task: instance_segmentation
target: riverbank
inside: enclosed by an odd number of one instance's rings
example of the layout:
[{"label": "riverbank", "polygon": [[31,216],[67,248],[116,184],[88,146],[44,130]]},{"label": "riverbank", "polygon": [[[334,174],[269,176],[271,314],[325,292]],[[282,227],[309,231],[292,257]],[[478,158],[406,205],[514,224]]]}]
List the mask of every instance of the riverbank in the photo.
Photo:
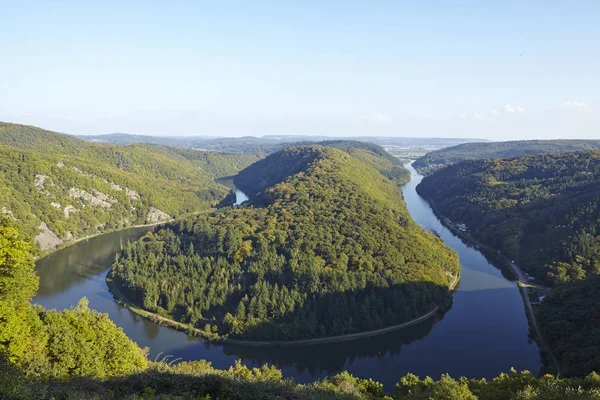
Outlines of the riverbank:
[{"label": "riverbank", "polygon": [[[256,341],[233,339],[226,337],[215,337],[200,329],[192,327],[188,324],[185,324],[136,307],[132,303],[113,281],[112,276],[112,270],[106,275],[106,281],[109,289],[119,304],[138,315],[162,326],[166,326],[177,330],[186,332],[188,335],[197,337],[217,343],[234,345],[246,347],[298,347],[347,342],[357,340],[387,333],[398,330],[421,323],[433,317],[441,310],[439,305],[427,313],[419,317],[403,323],[370,331],[360,332],[352,334],[331,336],[309,339],[289,341]],[[459,273],[450,284],[448,289],[450,293],[454,291],[460,280],[460,275]]]},{"label": "riverbank", "polygon": [[[545,340],[539,327],[535,313],[527,292],[528,285],[527,280],[518,266],[514,264],[505,256],[501,254],[499,258],[505,267],[510,271],[517,281],[517,285],[524,304],[531,332],[533,332],[533,338],[538,344],[540,348],[542,357],[547,367],[550,361],[554,366],[553,374],[560,375],[560,364],[548,345]],[[446,217],[442,214],[432,202],[428,201],[437,219],[455,235],[465,241],[475,246],[480,250],[485,250],[493,254],[499,254],[497,249],[491,247],[478,241],[471,235],[458,229],[447,221]]]}]

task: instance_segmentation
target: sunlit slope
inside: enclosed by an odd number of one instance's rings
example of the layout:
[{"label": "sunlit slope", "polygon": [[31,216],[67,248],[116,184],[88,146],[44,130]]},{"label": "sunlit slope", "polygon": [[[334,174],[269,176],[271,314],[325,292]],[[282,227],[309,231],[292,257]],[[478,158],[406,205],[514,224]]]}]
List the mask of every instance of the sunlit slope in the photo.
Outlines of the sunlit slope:
[{"label": "sunlit slope", "polygon": [[268,340],[289,340],[359,332],[403,322],[420,316],[449,301],[448,287],[458,274],[459,266],[456,254],[433,235],[420,228],[410,217],[398,186],[376,169],[342,150],[321,146],[304,146],[284,149],[252,165],[240,173],[238,181],[251,197],[249,204],[177,222],[125,248],[113,270],[119,286],[140,306],[205,330],[205,336]]},{"label": "sunlit slope", "polygon": [[52,249],[67,240],[103,231],[132,225],[162,221],[178,216],[203,210],[219,202],[228,193],[228,189],[214,182],[214,178],[232,175],[261,157],[256,155],[237,155],[197,152],[193,150],[182,150],[143,144],[128,146],[98,145],[38,128],[16,124],[0,123],[0,212],[20,222],[28,233],[36,237],[41,249]]}]

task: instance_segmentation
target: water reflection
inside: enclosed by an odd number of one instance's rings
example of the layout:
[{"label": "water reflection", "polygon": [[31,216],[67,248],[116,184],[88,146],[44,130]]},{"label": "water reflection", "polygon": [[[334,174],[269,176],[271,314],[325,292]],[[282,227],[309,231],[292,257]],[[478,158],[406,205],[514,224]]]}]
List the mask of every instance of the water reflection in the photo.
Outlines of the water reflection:
[{"label": "water reflection", "polygon": [[[122,243],[137,240],[154,227],[140,227],[98,236],[72,245],[41,259],[36,262],[36,271],[40,279],[40,283],[37,298],[44,298],[67,292],[70,288],[83,284],[87,281],[92,280],[103,281],[106,269],[114,262],[116,253]],[[101,291],[104,295],[113,296],[108,293]]]}]

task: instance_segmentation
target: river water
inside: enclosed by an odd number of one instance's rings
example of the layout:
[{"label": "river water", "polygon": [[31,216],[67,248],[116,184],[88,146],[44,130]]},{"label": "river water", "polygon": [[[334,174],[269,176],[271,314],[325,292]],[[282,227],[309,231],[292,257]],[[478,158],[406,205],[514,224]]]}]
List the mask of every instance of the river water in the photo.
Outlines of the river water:
[{"label": "river water", "polygon": [[[37,262],[37,271],[40,278],[40,289],[33,301],[47,308],[63,309],[74,306],[81,297],[87,297],[91,308],[106,313],[133,340],[143,347],[149,347],[151,356],[168,355],[186,360],[205,359],[211,361],[216,368],[227,368],[240,358],[247,366],[258,366],[268,362],[282,369],[284,375],[305,383],[347,370],[356,376],[372,378],[383,383],[387,391],[392,391],[395,383],[409,371],[422,377],[427,375],[437,378],[445,372],[457,377],[491,378],[512,368],[540,373],[541,364],[537,344],[528,338],[528,325],[524,306],[515,281],[508,278],[476,249],[464,243],[439,222],[426,201],[417,194],[415,189],[422,177],[408,164],[413,179],[403,187],[403,194],[411,215],[423,228],[437,231],[443,241],[459,254],[462,268],[460,286],[453,298],[453,304],[446,313],[419,325],[382,335],[350,342],[298,348],[247,348],[229,345],[215,345],[170,329],[153,324],[117,304],[108,290],[105,278],[121,243],[139,238],[152,228],[135,228],[92,238],[61,250]],[[237,191],[237,204],[246,199],[242,192]]]}]

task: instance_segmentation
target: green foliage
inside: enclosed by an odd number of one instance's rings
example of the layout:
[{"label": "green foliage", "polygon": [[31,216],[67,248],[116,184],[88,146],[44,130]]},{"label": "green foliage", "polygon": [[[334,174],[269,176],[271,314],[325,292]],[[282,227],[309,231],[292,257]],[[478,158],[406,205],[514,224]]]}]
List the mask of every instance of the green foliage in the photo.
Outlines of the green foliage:
[{"label": "green foliage", "polygon": [[600,140],[528,140],[526,141],[492,142],[476,143],[467,143],[445,148],[428,153],[416,160],[413,165],[420,173],[426,174],[430,174],[446,166],[467,160],[490,158],[509,158],[519,156],[571,151],[591,150],[600,149]]},{"label": "green foliage", "polygon": [[595,276],[586,280],[565,284],[551,292],[542,303],[538,315],[548,342],[561,363],[563,373],[570,375],[581,375],[595,371],[600,371],[600,301],[600,276]]},{"label": "green foliage", "polygon": [[344,372],[329,378],[306,385],[300,385],[291,380],[282,378],[280,373],[264,375],[265,371],[278,371],[271,367],[249,369],[238,363],[228,370],[217,370],[204,361],[182,363],[174,366],[158,363],[151,364],[144,372],[106,380],[84,379],[73,378],[60,381],[35,381],[19,375],[19,371],[0,361],[0,383],[7,383],[0,386],[0,394],[10,398],[106,399],[136,398],[151,399],[285,399],[362,400],[503,400],[511,399],[528,400],[591,400],[600,397],[600,383],[597,374],[592,374],[584,378],[558,378],[548,375],[538,378],[527,372],[503,374],[489,381],[463,378],[456,380],[445,374],[437,381],[428,377],[422,380],[410,374],[402,378],[396,387],[396,393],[392,395],[385,392],[381,384],[369,379],[361,379]]},{"label": "green foliage", "polygon": [[46,352],[50,365],[49,376],[57,378],[63,378],[71,376],[89,376],[101,378],[126,375],[145,369],[147,365],[146,352],[141,349],[124,334],[121,329],[116,327],[106,314],[101,314],[89,309],[87,299],[83,298],[74,309],[58,312],[54,310],[41,312],[40,317],[46,329],[48,340],[46,347]]},{"label": "green foliage", "polygon": [[[144,369],[147,364],[146,354],[130,340],[106,316],[88,309],[86,300],[82,300],[75,309],[62,312],[46,311],[39,307],[32,306],[29,302],[37,289],[37,278],[35,274],[30,242],[26,240],[14,222],[6,218],[0,218],[0,354],[4,363],[19,367],[24,374],[31,376],[61,378],[72,376],[80,376],[107,377],[133,373]],[[7,367],[4,372],[11,374],[12,369]]]},{"label": "green foliage", "polygon": [[251,198],[250,204],[168,224],[137,242],[126,245],[113,268],[115,281],[130,300],[150,311],[159,312],[164,310],[177,320],[202,328],[207,339],[227,335],[244,339],[289,340],[358,332],[400,323],[420,316],[449,301],[448,285],[459,272],[457,256],[434,236],[418,227],[410,218],[398,186],[365,163],[340,150],[321,146],[288,148],[248,167],[235,180]]},{"label": "green foliage", "polygon": [[37,240],[43,249],[51,249],[62,241],[137,224],[142,224],[168,218],[164,213],[155,218],[149,212],[153,207],[173,217],[205,210],[221,201],[229,190],[212,179],[232,175],[260,158],[256,155],[233,155],[139,144],[125,147],[88,143],[75,138],[23,125],[0,123],[0,212],[18,220],[30,236],[37,236],[42,222],[58,237],[49,241],[43,238]]},{"label": "green foliage", "polygon": [[528,156],[505,160],[494,159],[467,161],[451,166],[423,179],[417,190],[443,214],[453,221],[466,223],[472,235],[479,240],[501,251],[535,276],[553,285],[598,274],[600,270],[600,151],[590,151]]},{"label": "green foliage", "polygon": [[38,279],[34,272],[34,264],[31,255],[31,244],[23,235],[14,222],[0,215],[0,352],[5,354],[9,361],[15,361],[27,357],[29,351],[38,347],[36,341],[37,333],[40,328],[31,309],[29,301],[38,289]]}]

